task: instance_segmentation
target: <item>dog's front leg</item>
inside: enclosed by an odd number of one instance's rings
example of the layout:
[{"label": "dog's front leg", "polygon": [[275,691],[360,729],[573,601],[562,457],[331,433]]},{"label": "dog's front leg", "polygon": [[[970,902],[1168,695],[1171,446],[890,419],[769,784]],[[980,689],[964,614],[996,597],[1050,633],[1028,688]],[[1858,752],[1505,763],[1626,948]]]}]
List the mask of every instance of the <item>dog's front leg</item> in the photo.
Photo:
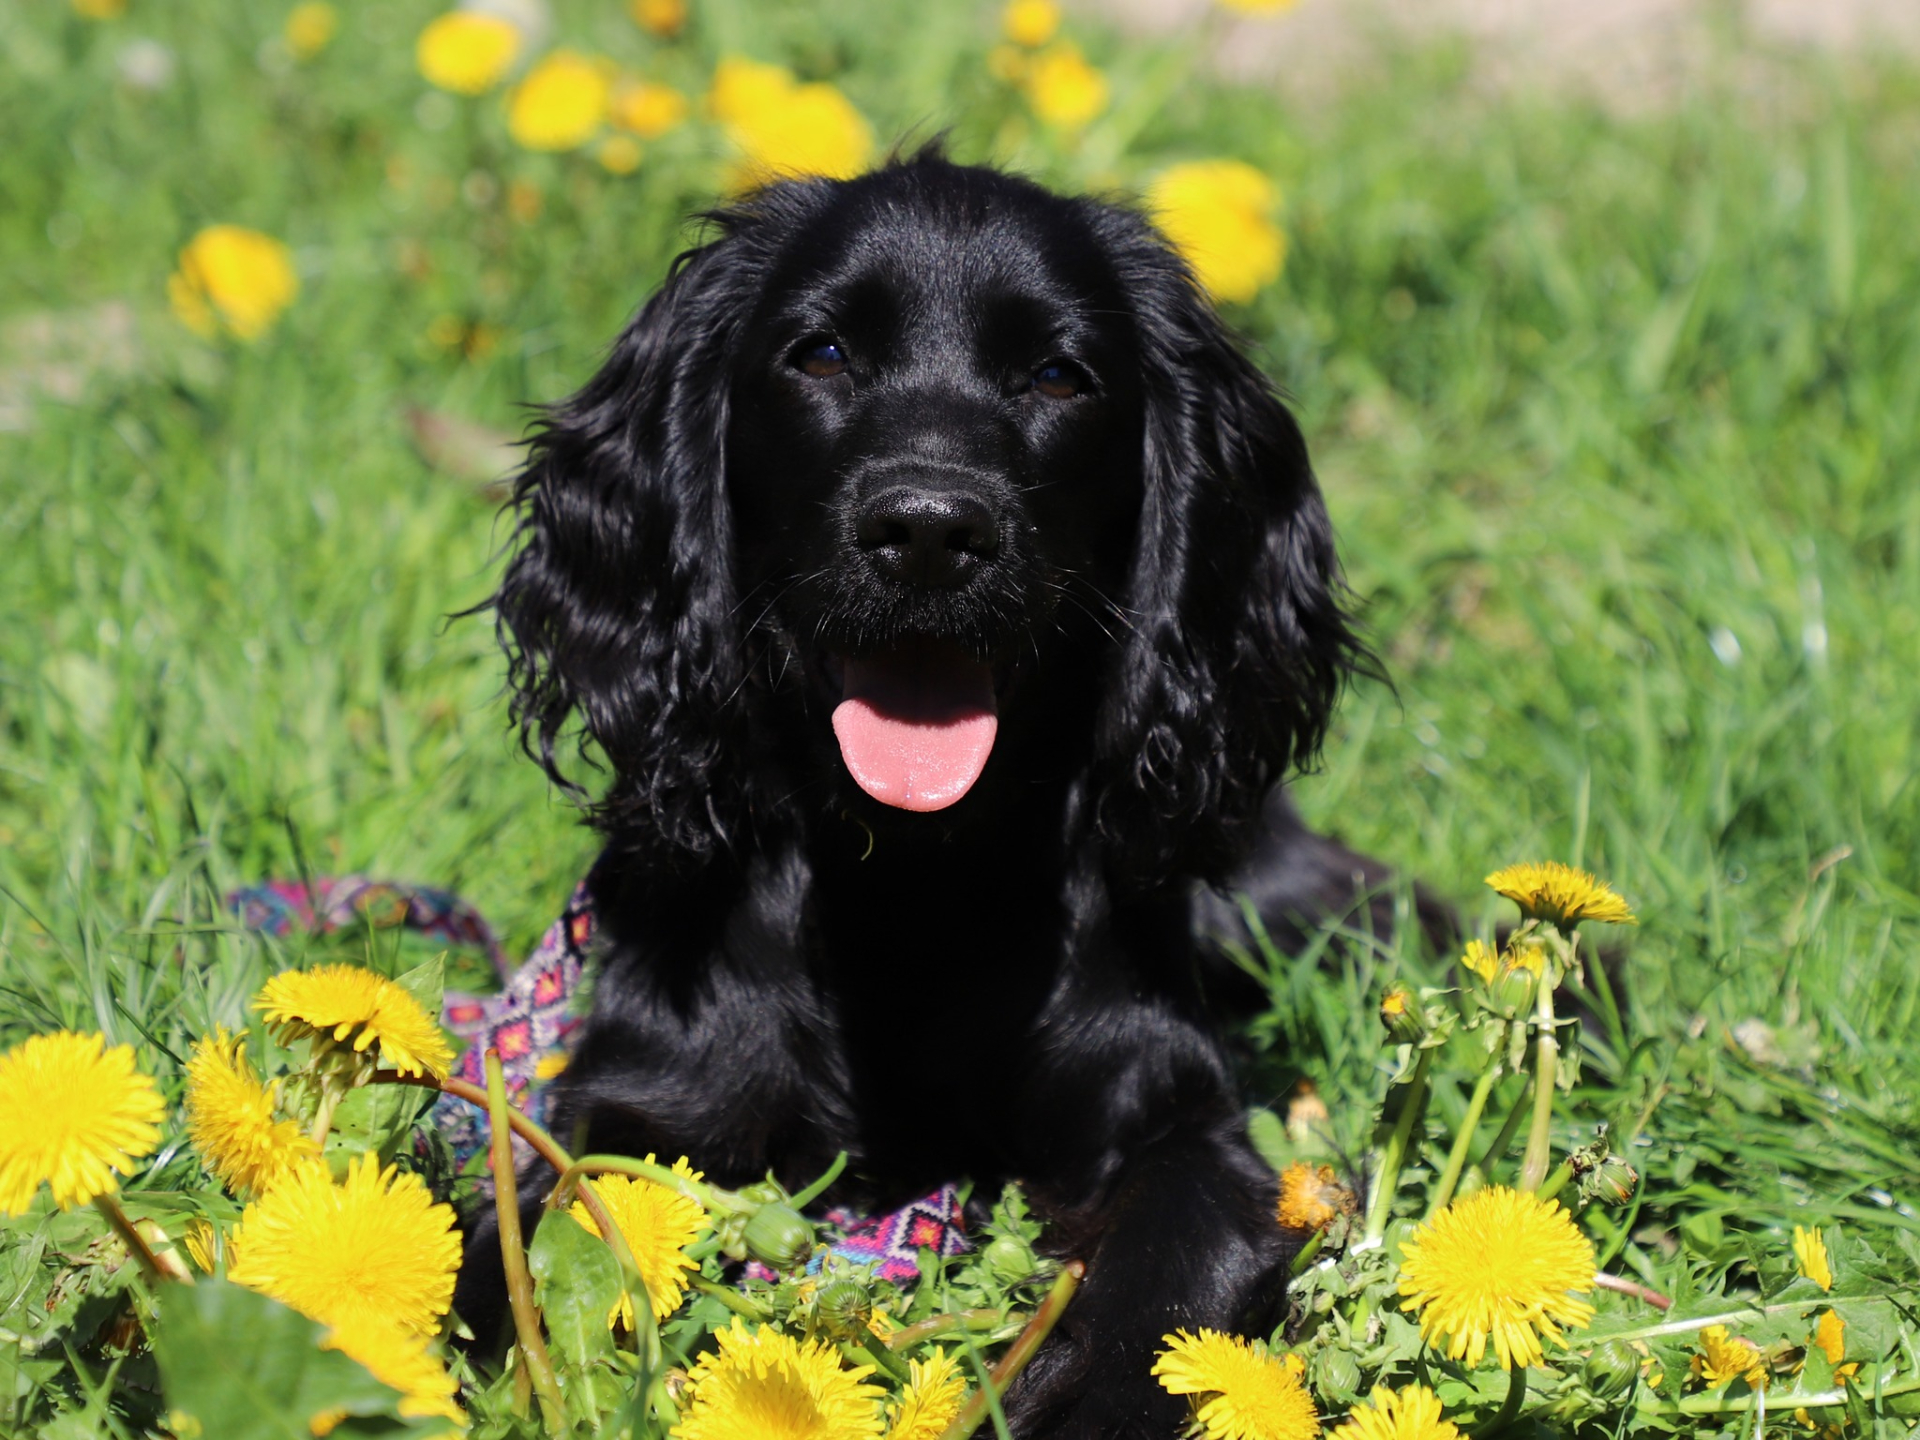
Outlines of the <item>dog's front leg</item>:
[{"label": "dog's front leg", "polygon": [[1150,1372],[1164,1335],[1180,1327],[1263,1333],[1275,1322],[1284,1288],[1283,1243],[1275,1218],[1275,1178],[1249,1146],[1239,1114],[1186,1117],[1155,1140],[1128,1151],[1102,1202],[1056,1222],[1053,1247],[1087,1260],[1087,1276],[1049,1341],[1008,1395],[1009,1419],[1021,1439],[1133,1437],[1172,1440],[1181,1427],[1188,1403],[1165,1392]]}]

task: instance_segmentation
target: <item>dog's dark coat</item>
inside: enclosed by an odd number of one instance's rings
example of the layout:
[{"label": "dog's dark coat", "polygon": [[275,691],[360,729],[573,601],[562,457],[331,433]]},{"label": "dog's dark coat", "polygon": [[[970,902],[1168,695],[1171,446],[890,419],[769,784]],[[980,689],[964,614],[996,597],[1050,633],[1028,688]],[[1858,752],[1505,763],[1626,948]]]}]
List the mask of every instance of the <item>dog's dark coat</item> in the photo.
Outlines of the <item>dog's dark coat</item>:
[{"label": "dog's dark coat", "polygon": [[[521,721],[551,772],[565,727],[577,717],[611,768],[591,815],[607,840],[590,885],[610,945],[590,1020],[553,1100],[560,1137],[585,1124],[591,1149],[687,1156],[720,1182],[811,1179],[842,1148],[853,1157],[840,1196],[869,1207],[896,1204],[963,1175],[988,1193],[1017,1176],[1054,1218],[1053,1243],[1090,1266],[1065,1322],[1009,1398],[1014,1429],[1023,1435],[1173,1435],[1183,1408],[1148,1375],[1159,1337],[1176,1326],[1270,1326],[1283,1283],[1273,1176],[1250,1146],[1205,987],[1206,928],[1235,923],[1218,890],[1249,888],[1276,930],[1350,898],[1379,867],[1302,829],[1275,783],[1314,754],[1359,647],[1348,623],[1328,520],[1295,423],[1150,226],[1130,211],[924,154],[853,181],[780,183],[713,217],[717,237],[682,258],[591,382],[544,425],[521,483],[519,545],[497,599]],[[990,664],[999,697],[999,737],[979,782],[952,808],[918,815],[877,803],[850,780],[830,725],[841,661],[935,638]],[[471,1324],[491,1324],[502,1308],[483,1220],[457,1303]]]}]

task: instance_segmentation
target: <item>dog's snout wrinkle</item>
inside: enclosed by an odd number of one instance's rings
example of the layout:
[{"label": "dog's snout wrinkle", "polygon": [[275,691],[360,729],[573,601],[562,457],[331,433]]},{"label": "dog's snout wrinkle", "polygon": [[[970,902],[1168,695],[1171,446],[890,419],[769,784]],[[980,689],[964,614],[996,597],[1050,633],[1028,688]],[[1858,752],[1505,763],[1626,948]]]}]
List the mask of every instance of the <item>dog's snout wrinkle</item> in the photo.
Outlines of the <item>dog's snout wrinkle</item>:
[{"label": "dog's snout wrinkle", "polygon": [[889,578],[925,588],[952,588],[964,583],[982,564],[992,561],[1001,548],[999,515],[984,498],[967,490],[896,484],[871,497],[861,508],[854,527],[857,543],[872,565]]}]

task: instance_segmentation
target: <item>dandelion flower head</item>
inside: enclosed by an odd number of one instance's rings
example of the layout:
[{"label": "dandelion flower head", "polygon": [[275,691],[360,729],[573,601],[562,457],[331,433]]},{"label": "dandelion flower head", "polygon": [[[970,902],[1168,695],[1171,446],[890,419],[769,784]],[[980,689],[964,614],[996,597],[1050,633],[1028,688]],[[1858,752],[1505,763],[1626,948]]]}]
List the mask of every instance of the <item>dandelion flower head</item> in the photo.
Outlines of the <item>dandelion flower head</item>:
[{"label": "dandelion flower head", "polygon": [[1148,206],[1157,225],[1190,266],[1202,287],[1215,299],[1245,304],[1280,275],[1285,257],[1285,236],[1273,218],[1281,200],[1278,188],[1266,174],[1236,159],[1211,159],[1178,164],[1161,173],[1148,189]]},{"label": "dandelion flower head", "polygon": [[1078,46],[1063,40],[1034,57],[1025,70],[1024,80],[1028,99],[1037,117],[1047,124],[1070,130],[1084,126],[1108,108],[1111,90],[1104,74],[1086,61]]},{"label": "dandelion flower head", "polygon": [[[604,1175],[591,1182],[629,1248],[647,1290],[654,1319],[663,1319],[678,1309],[687,1289],[687,1278],[698,1266],[684,1251],[707,1225],[706,1213],[698,1202],[654,1181],[621,1175]],[[633,1329],[635,1318],[631,1298],[623,1295],[607,1317],[610,1328],[618,1321]],[[585,1205],[576,1198],[568,1213],[597,1237],[601,1232]],[[673,1172],[696,1180],[700,1178],[684,1157],[673,1164]],[[650,1154],[645,1163],[656,1163]]]},{"label": "dandelion flower head", "polygon": [[951,1352],[933,1348],[926,1360],[909,1360],[909,1381],[889,1419],[886,1430],[886,1440],[939,1440],[959,1412],[966,1389],[965,1381]]},{"label": "dandelion flower head", "polygon": [[607,117],[613,86],[613,68],[605,61],[570,50],[557,50],[537,63],[516,86],[508,103],[508,130],[515,142],[528,150],[563,151],[577,148],[595,135]]},{"label": "dandelion flower head", "polygon": [[134,1052],[128,1044],[107,1048],[100,1033],[59,1032],[32,1036],[0,1055],[0,1216],[25,1212],[42,1182],[49,1183],[55,1204],[67,1209],[118,1189],[117,1172],[124,1175],[156,1148],[166,1107],[152,1080],[135,1068]]},{"label": "dandelion flower head", "polygon": [[1700,1334],[1700,1352],[1691,1358],[1691,1369],[1694,1376],[1704,1381],[1708,1388],[1717,1389],[1743,1377],[1753,1389],[1764,1388],[1768,1378],[1764,1358],[1752,1342],[1733,1334],[1723,1324],[1704,1327]]},{"label": "dandelion flower head", "polygon": [[702,1355],[691,1371],[682,1418],[674,1430],[675,1440],[879,1440],[882,1390],[866,1381],[872,1367],[845,1368],[830,1345],[817,1339],[802,1342],[766,1326],[749,1331],[737,1316],[728,1329],[715,1333],[718,1350]]},{"label": "dandelion flower head", "polygon": [[1562,1327],[1585,1328],[1594,1310],[1574,1293],[1592,1289],[1596,1270],[1592,1246],[1560,1204],[1502,1186],[1490,1186],[1453,1203],[1421,1225],[1405,1244],[1398,1286],[1405,1311],[1419,1311],[1422,1339],[1433,1345],[1444,1337],[1446,1356],[1478,1366],[1491,1340],[1502,1368],[1543,1364],[1542,1338],[1562,1342]]},{"label": "dandelion flower head", "polygon": [[233,1036],[221,1025],[197,1042],[187,1066],[186,1110],[189,1136],[196,1151],[228,1191],[260,1192],[294,1162],[319,1156],[319,1147],[292,1120],[276,1120],[274,1091],[258,1079],[246,1057],[246,1038]]},{"label": "dandelion flower head", "polygon": [[344,1182],[336,1186],[324,1161],[310,1160],[291,1169],[246,1209],[230,1240],[229,1278],[297,1309],[321,1324],[353,1330],[378,1322],[423,1335],[433,1333],[450,1306],[460,1255],[460,1237],[451,1207],[434,1202],[420,1176],[380,1167],[376,1156],[364,1155],[354,1159]]},{"label": "dandelion flower head", "polygon": [[1817,1229],[1809,1229],[1796,1225],[1793,1230],[1792,1247],[1801,1275],[1814,1281],[1824,1291],[1831,1291],[1833,1280],[1829,1255],[1822,1233]]},{"label": "dandelion flower head", "polygon": [[180,253],[177,268],[168,281],[169,302],[179,320],[200,335],[211,338],[222,328],[242,340],[255,340],[264,334],[298,295],[299,284],[289,248],[276,238],[245,227],[220,223],[200,230]]},{"label": "dandelion flower head", "polygon": [[784,177],[817,175],[837,179],[851,178],[866,167],[873,148],[872,128],[841,90],[825,82],[802,84],[784,68],[730,57],[718,65],[707,102],[710,113],[723,124],[740,157],[731,181],[739,189]]},{"label": "dandelion flower head", "polygon": [[338,31],[339,14],[336,8],[325,0],[306,0],[288,13],[283,33],[290,54],[301,60],[310,59],[326,48]]},{"label": "dandelion flower head", "polygon": [[1461,1440],[1458,1428],[1443,1416],[1441,1402],[1432,1390],[1416,1382],[1396,1392],[1377,1386],[1365,1402],[1352,1410],[1345,1422],[1330,1432],[1328,1440]]},{"label": "dandelion flower head", "polygon": [[423,77],[435,87],[460,95],[476,96],[489,91],[504,79],[519,57],[525,39],[518,27],[500,16],[460,10],[441,15],[426,26],[416,42],[416,62]]},{"label": "dandelion flower head", "polygon": [[1298,4],[1298,0],[1218,0],[1224,8],[1248,16],[1269,16],[1284,13],[1292,9]]},{"label": "dandelion flower head", "polygon": [[394,981],[362,967],[334,963],[303,971],[286,971],[270,980],[257,997],[254,1004],[287,1044],[302,1038],[338,1045],[351,1041],[351,1050],[362,1053],[376,1043],[385,1062],[402,1074],[444,1078],[453,1062],[452,1050],[436,1022],[412,995]]},{"label": "dandelion flower head", "polygon": [[628,80],[616,87],[610,100],[609,117],[613,124],[647,140],[655,139],[671,130],[685,119],[689,108],[687,98],[673,87],[645,80]]},{"label": "dandelion flower head", "polygon": [[1054,0],[1010,0],[1002,13],[1002,28],[1007,38],[1017,45],[1032,49],[1038,48],[1048,43],[1059,30],[1062,19],[1060,7]]},{"label": "dandelion flower head", "polygon": [[1352,1213],[1355,1207],[1355,1198],[1351,1191],[1337,1182],[1333,1168],[1324,1164],[1317,1167],[1303,1161],[1294,1161],[1281,1172],[1277,1219],[1283,1228],[1301,1231],[1317,1231],[1331,1223],[1340,1213]]},{"label": "dandelion flower head", "polygon": [[661,39],[672,38],[684,28],[688,13],[687,0],[629,0],[629,12],[636,24],[649,33]]},{"label": "dandelion flower head", "polygon": [[1526,916],[1566,927],[1588,919],[1606,923],[1637,924],[1624,899],[1608,885],[1591,874],[1556,861],[1511,865],[1486,877],[1485,883],[1503,896],[1515,902]]},{"label": "dandelion flower head", "polygon": [[1460,963],[1462,967],[1480,978],[1484,983],[1492,984],[1499,972],[1499,957],[1494,948],[1483,941],[1476,939],[1467,942]]},{"label": "dandelion flower head", "polygon": [[1183,1330],[1162,1337],[1168,1348],[1158,1353],[1152,1372],[1170,1394],[1199,1397],[1195,1414],[1202,1432],[1210,1440],[1311,1440],[1320,1433],[1318,1415],[1303,1383],[1304,1365],[1298,1356],[1273,1357],[1263,1344],[1203,1328],[1193,1335]]}]

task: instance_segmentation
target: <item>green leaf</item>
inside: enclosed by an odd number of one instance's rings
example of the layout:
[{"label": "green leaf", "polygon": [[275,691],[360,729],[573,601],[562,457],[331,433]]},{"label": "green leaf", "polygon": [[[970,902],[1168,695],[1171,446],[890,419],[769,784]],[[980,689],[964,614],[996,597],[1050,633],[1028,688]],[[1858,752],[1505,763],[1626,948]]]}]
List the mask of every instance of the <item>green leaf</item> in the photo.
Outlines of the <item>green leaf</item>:
[{"label": "green leaf", "polygon": [[398,1395],[344,1353],[320,1349],[322,1327],[283,1305],[226,1281],[204,1280],[194,1286],[170,1285],[158,1297],[159,1317],[151,1337],[169,1410],[192,1417],[210,1440],[312,1440],[314,1417],[342,1413],[357,1417],[397,1417]]},{"label": "green leaf", "polygon": [[365,1153],[375,1153],[383,1165],[390,1163],[404,1142],[410,1137],[414,1120],[435,1097],[435,1092],[417,1086],[393,1084],[367,1084],[349,1092],[335,1111],[326,1146],[327,1156],[337,1175],[344,1173],[347,1159]]},{"label": "green leaf", "polygon": [[394,982],[409,993],[437,1023],[442,1012],[444,998],[445,956],[441,954],[394,977]]},{"label": "green leaf", "polygon": [[[566,1213],[547,1213],[536,1230],[528,1250],[528,1264],[536,1284],[536,1296],[557,1362],[578,1371],[614,1355],[614,1346],[607,1316],[621,1298],[621,1269],[609,1246]],[[634,1296],[636,1305],[647,1303],[643,1296]]]}]

